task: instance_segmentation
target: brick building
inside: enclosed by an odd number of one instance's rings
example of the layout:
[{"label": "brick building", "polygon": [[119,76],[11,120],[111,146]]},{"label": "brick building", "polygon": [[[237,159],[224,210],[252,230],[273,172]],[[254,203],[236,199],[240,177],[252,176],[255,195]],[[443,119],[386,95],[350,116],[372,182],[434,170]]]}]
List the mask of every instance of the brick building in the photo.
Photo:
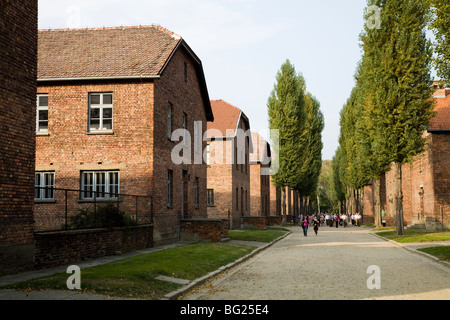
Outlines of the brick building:
[{"label": "brick building", "polygon": [[35,105],[37,58],[37,0],[22,1],[12,0],[7,2],[2,1],[0,13],[0,94],[0,204],[0,275],[18,272],[31,269],[34,261],[33,214],[33,182],[35,154],[35,141],[33,124],[35,120],[36,109]]},{"label": "brick building", "polygon": [[[159,26],[105,28],[39,30],[38,63],[36,173],[35,178],[36,224],[38,229],[57,227],[60,223],[62,198],[58,198],[58,191],[47,193],[45,187],[66,188],[82,191],[70,196],[69,203],[88,203],[118,199],[117,194],[148,195],[153,197],[154,235],[155,245],[179,240],[179,218],[206,218],[206,165],[201,162],[197,165],[193,162],[179,163],[172,161],[172,150],[181,144],[192,154],[182,153],[188,159],[206,148],[206,141],[194,146],[194,139],[189,139],[189,133],[194,133],[194,125],[200,134],[206,131],[207,121],[214,120],[201,61],[181,37]],[[138,204],[126,203],[127,198],[120,196],[120,207],[132,212]],[[177,129],[186,129],[187,134],[180,136],[171,135]],[[147,203],[142,210],[148,210]]]},{"label": "brick building", "polygon": [[208,122],[208,139],[207,158],[208,168],[207,195],[208,217],[218,219],[230,219],[231,228],[240,228],[240,217],[245,216],[249,216],[251,211],[250,204],[250,164],[249,160],[251,144],[250,124],[246,115],[238,108],[222,100],[213,100],[211,104],[215,119],[214,122]]},{"label": "brick building", "polygon": [[271,216],[270,205],[270,184],[271,176],[269,176],[271,164],[271,152],[270,145],[262,136],[253,131],[251,135],[252,139],[252,146],[253,150],[250,154],[250,210],[251,216]]},{"label": "brick building", "polygon": [[[436,100],[436,115],[431,121],[427,131],[424,135],[428,138],[428,146],[425,152],[415,157],[413,163],[402,165],[402,181],[404,221],[409,226],[418,226],[433,229],[449,228],[450,224],[450,124],[450,89],[437,89],[434,96]],[[386,213],[386,221],[391,225],[395,223],[396,206],[395,199],[395,170],[391,170],[383,176],[381,187],[382,208]],[[371,186],[367,186],[364,193],[364,215],[373,221],[373,202]]]}]

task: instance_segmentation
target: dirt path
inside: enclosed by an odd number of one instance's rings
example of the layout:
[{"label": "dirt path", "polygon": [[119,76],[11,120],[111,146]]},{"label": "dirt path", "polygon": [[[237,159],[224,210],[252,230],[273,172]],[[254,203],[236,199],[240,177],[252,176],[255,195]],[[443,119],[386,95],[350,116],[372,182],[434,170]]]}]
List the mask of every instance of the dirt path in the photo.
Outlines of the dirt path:
[{"label": "dirt path", "polygon": [[[308,237],[304,237],[300,228],[292,228],[293,233],[287,237],[248,261],[209,281],[204,285],[184,295],[184,300],[316,300],[338,299],[345,300],[368,299],[419,299],[423,300],[434,299],[450,300],[450,268],[371,235],[367,229],[354,227],[340,228],[321,227],[317,237],[311,228],[308,233]],[[374,277],[376,273],[366,273],[371,265],[379,268],[381,289],[370,290],[367,285],[369,277]]]}]

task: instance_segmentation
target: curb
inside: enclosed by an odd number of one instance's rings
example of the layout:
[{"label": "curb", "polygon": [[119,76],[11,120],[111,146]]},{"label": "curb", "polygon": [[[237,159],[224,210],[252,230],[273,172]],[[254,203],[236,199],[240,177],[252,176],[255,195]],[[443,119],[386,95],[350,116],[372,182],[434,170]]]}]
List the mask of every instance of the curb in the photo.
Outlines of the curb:
[{"label": "curb", "polygon": [[416,249],[410,248],[403,244],[378,235],[372,232],[368,233],[380,239],[390,243],[396,246],[406,250],[412,253],[417,254],[430,259],[438,263],[444,265],[442,266],[450,267],[450,263],[446,261],[443,261],[436,257],[427,253],[420,251]]},{"label": "curb", "polygon": [[184,294],[198,286],[203,284],[210,279],[219,275],[224,272],[245,262],[251,258],[282,240],[293,233],[290,231],[284,235],[268,244],[260,247],[256,249],[249,254],[225,266],[223,266],[216,270],[206,275],[191,282],[185,286],[177,290],[165,295],[161,300],[176,300]]}]

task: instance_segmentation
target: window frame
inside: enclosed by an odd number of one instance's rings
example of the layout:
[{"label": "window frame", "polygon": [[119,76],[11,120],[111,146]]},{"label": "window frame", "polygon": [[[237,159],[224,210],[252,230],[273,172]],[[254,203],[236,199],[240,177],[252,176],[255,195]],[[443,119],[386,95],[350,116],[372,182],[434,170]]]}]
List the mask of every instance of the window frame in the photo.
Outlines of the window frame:
[{"label": "window frame", "polygon": [[[114,96],[112,92],[93,92],[89,94],[89,99],[88,122],[88,133],[113,133],[114,129]],[[92,119],[97,119],[97,118],[92,118],[92,109],[99,109],[99,119],[98,117],[99,124],[98,125],[99,129],[93,128],[92,123]],[[100,103],[93,106],[92,101],[92,96],[100,96]],[[105,118],[104,113],[105,109],[111,109],[111,118]],[[111,104],[104,104],[104,97],[109,95],[111,96]],[[111,120],[111,129],[105,128],[104,124],[105,120]]]},{"label": "window frame", "polygon": [[199,177],[195,177],[194,186],[194,204],[195,208],[199,209]]},{"label": "window frame", "polygon": [[173,125],[173,104],[169,102],[168,105],[168,114],[167,125],[168,129],[167,134],[169,140],[172,141],[172,137],[173,129],[172,131]]},{"label": "window frame", "polygon": [[174,197],[173,196],[173,183],[174,171],[172,170],[168,170],[167,177],[167,202],[166,200],[167,207],[172,208],[173,208],[173,201]]},{"label": "window frame", "polygon": [[209,207],[215,206],[214,195],[214,189],[207,189],[207,206],[211,206]]},{"label": "window frame", "polygon": [[[48,135],[49,131],[49,95],[47,94],[37,94],[36,105],[36,134],[39,135]],[[40,120],[40,114],[39,116],[40,111],[46,111],[47,113],[47,120]],[[43,97],[47,97],[47,105],[45,106],[41,106],[40,103],[40,98]],[[40,129],[40,122],[44,122],[42,121],[47,121],[47,129]]]},{"label": "window frame", "polygon": [[[114,201],[119,199],[120,195],[120,170],[96,171],[88,171],[81,171],[80,188],[81,191],[80,198],[83,201]],[[90,181],[86,181],[86,176],[91,174]],[[104,175],[101,182],[98,181],[101,174]],[[99,187],[102,187],[103,189],[99,191]],[[89,186],[90,190],[86,188]],[[113,175],[113,178],[110,176]],[[86,196],[91,195],[93,196]]]},{"label": "window frame", "polygon": [[[54,201],[55,199],[55,172],[50,171],[46,171],[38,172],[40,171],[36,172],[35,173],[35,181],[34,185],[35,189],[34,194],[34,201]],[[48,180],[47,181],[46,177],[51,176],[51,184],[47,184]],[[38,175],[39,177],[39,185],[37,185],[37,181],[36,179]],[[36,196],[38,192],[39,197],[36,197]],[[48,196],[48,192],[50,192],[50,196]]]}]

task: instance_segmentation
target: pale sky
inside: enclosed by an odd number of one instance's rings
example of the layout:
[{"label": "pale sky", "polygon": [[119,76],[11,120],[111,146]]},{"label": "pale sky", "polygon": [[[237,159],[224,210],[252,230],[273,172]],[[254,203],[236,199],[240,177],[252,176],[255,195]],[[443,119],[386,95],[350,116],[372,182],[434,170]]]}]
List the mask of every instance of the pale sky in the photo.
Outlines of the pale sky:
[{"label": "pale sky", "polygon": [[366,4],[365,0],[202,0],[39,0],[39,28],[100,27],[145,25],[158,24],[183,37],[203,63],[210,99],[222,99],[242,109],[250,119],[251,129],[267,137],[268,131],[267,100],[274,86],[276,74],[283,62],[289,59],[306,80],[307,88],[320,101],[325,120],[323,160],[331,160],[338,146],[339,128],[339,114],[354,85],[354,73],[361,54],[359,35],[363,27],[363,11]]}]

